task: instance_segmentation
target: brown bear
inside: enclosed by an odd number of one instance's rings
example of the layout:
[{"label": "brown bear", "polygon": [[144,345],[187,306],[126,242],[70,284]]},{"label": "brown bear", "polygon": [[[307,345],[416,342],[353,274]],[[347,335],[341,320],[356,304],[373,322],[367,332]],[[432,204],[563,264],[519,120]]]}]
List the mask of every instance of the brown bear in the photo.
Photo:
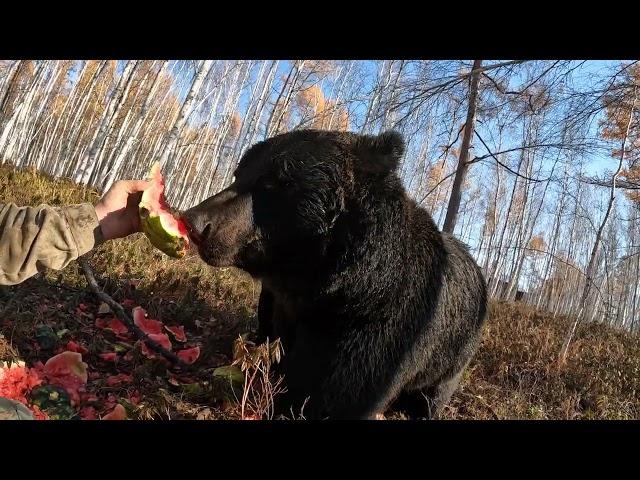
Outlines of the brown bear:
[{"label": "brown bear", "polygon": [[480,270],[463,243],[439,231],[428,213],[408,196],[396,170],[405,150],[402,135],[389,131],[376,136],[330,131],[302,130],[279,135],[252,146],[242,157],[235,172],[235,181],[227,188],[184,213],[189,232],[203,260],[214,267],[236,266],[262,281],[258,313],[260,340],[280,338],[285,352],[280,366],[288,392],[276,398],[277,411],[298,413],[302,408],[305,419],[370,419],[396,403],[413,416],[431,418],[437,415],[457,386],[462,373],[478,345],[486,310],[486,287]]}]

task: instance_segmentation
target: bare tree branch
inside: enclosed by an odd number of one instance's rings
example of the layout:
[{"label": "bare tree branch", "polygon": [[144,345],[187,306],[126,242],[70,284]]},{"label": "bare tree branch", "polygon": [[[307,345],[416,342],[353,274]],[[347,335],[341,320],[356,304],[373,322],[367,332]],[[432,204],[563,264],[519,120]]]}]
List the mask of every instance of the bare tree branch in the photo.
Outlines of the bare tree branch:
[{"label": "bare tree branch", "polygon": [[501,166],[511,173],[526,180],[534,182],[544,182],[549,181],[551,177],[544,179],[533,178],[521,174],[515,171],[505,164],[500,161],[497,157],[498,154],[507,153],[513,151],[524,150],[524,149],[554,146],[557,146],[552,144],[528,145],[514,148],[495,153],[493,153],[476,130],[474,132],[485,148],[489,152],[487,155],[476,157],[471,161],[476,162],[491,157]]},{"label": "bare tree branch", "polygon": [[99,287],[92,270],[85,255],[77,259],[82,269],[89,286],[99,299],[105,302],[118,317],[135,333],[138,338],[144,342],[154,351],[160,354],[172,363],[184,369],[188,369],[190,367],[185,363],[175,354],[169,351],[153,340],[148,337],[148,335],[141,330],[126,313],[123,307]]},{"label": "bare tree branch", "polygon": [[[612,180],[586,176],[581,176],[577,178],[584,183],[601,187],[612,188]],[[640,190],[640,183],[632,181],[626,180],[616,179],[616,188],[620,188],[626,190]]]}]

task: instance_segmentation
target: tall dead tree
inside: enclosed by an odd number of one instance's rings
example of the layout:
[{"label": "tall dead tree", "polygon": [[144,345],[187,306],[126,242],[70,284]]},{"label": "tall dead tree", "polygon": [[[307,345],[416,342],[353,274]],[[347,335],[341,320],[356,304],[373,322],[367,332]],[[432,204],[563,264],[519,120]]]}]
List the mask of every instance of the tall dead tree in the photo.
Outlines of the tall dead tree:
[{"label": "tall dead tree", "polygon": [[459,157],[449,202],[443,227],[443,231],[448,233],[453,234],[457,221],[462,195],[462,188],[468,169],[469,150],[471,143],[471,139],[474,132],[477,104],[477,97],[481,70],[482,60],[474,60],[470,81],[468,108],[463,138],[459,154]]}]

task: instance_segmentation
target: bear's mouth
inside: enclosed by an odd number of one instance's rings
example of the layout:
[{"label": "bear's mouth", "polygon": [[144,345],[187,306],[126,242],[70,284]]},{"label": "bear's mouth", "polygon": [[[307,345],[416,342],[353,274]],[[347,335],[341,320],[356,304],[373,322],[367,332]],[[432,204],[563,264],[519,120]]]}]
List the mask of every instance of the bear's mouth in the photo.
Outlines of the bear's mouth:
[{"label": "bear's mouth", "polygon": [[186,219],[183,218],[185,226],[186,226],[187,232],[189,238],[196,246],[200,247],[206,238],[205,232],[207,235],[210,229],[208,224],[204,231],[201,235]]}]

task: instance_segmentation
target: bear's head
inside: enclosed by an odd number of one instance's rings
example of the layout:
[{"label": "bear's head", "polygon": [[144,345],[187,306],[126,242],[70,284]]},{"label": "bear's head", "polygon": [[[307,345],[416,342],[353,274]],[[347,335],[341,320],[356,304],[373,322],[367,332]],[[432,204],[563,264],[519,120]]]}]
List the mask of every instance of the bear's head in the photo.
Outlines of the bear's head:
[{"label": "bear's head", "polygon": [[335,226],[358,199],[379,194],[390,185],[400,184],[396,172],[404,150],[403,136],[395,132],[386,132],[377,136],[361,135],[343,132],[303,130],[279,135],[252,146],[242,157],[235,172],[233,183],[221,192],[183,213],[190,235],[204,261],[216,267],[236,266],[257,277],[285,269],[308,268],[319,262],[330,244]]}]

